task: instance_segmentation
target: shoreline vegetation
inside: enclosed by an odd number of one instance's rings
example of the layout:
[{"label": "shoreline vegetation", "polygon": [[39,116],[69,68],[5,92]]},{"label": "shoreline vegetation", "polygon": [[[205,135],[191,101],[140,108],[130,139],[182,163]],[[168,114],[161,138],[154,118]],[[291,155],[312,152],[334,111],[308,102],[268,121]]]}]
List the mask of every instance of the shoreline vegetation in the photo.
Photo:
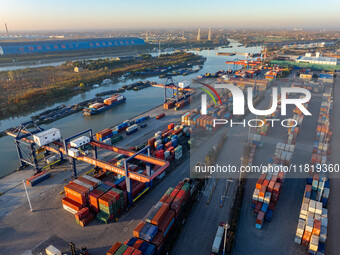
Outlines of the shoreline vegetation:
[{"label": "shoreline vegetation", "polygon": [[[11,117],[21,114],[31,112],[39,109],[39,107],[48,105],[87,91],[92,89],[93,85],[106,79],[110,79],[115,80],[128,72],[132,76],[140,72],[162,68],[166,68],[172,66],[190,62],[190,63],[202,61],[202,57],[192,53],[180,52],[176,52],[172,54],[163,54],[159,57],[153,57],[149,54],[144,54],[137,57],[125,58],[111,58],[92,60],[73,61],[68,61],[60,66],[49,66],[34,68],[30,68],[0,72],[0,88],[2,92],[0,95],[0,119]],[[80,69],[75,73],[75,68]]]}]

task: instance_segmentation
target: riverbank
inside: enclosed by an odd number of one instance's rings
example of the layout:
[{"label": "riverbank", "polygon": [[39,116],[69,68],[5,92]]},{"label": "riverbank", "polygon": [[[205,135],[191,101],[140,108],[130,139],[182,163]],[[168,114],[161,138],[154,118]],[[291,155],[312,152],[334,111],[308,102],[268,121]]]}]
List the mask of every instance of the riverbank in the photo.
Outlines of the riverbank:
[{"label": "riverbank", "polygon": [[[43,105],[57,102],[59,100],[63,100],[92,89],[93,85],[105,79],[115,79],[126,73],[134,73],[157,68],[167,68],[176,65],[198,61],[203,58],[191,53],[186,53],[180,52],[178,53],[168,54],[157,57],[151,57],[151,55],[143,56],[137,59],[125,59],[121,60],[113,59],[109,59],[91,60],[79,62],[69,62],[64,65],[56,67],[45,67],[4,72],[0,72],[1,88],[4,92],[0,96],[1,106],[0,119],[14,116],[37,109]],[[74,68],[79,66],[83,69],[75,73]],[[157,74],[156,72],[150,75]]]}]

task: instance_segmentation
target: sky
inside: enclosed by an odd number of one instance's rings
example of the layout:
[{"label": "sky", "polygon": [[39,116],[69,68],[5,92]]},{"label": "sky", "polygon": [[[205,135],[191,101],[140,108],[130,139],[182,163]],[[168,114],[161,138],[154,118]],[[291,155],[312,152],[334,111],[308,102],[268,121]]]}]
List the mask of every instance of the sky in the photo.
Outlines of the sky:
[{"label": "sky", "polygon": [[287,0],[281,1],[267,0],[174,0],[68,0],[0,0],[0,32],[4,32],[6,22],[10,31],[56,30],[95,29],[108,29],[183,28],[206,27],[210,26],[218,28],[292,28],[296,27],[317,29],[322,28],[340,28],[340,1],[336,0]]}]

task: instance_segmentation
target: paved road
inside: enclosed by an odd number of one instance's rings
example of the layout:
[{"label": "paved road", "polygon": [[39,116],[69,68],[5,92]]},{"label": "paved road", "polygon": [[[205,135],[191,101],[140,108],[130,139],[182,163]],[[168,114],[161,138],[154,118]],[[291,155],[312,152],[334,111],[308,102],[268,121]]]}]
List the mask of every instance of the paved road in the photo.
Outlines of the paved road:
[{"label": "paved road", "polygon": [[[228,222],[230,211],[237,187],[237,178],[239,174],[231,174],[221,175],[209,205],[206,204],[207,198],[205,193],[188,219],[183,231],[176,244],[172,252],[173,255],[181,254],[210,254],[215,235],[220,222]],[[232,166],[240,167],[240,158],[242,157],[247,140],[249,130],[248,127],[234,126],[228,130],[228,139],[224,145],[216,162],[219,166],[226,166],[230,164]],[[234,177],[232,182],[229,185],[227,196],[223,207],[221,209],[220,206],[221,196],[224,195],[226,186],[226,181],[228,177]],[[264,109],[269,105],[271,90],[266,92],[266,96],[260,103],[258,106],[259,109]],[[209,138],[207,147],[209,147],[211,142],[215,145],[217,144],[216,136],[214,136]],[[197,157],[196,153],[191,153],[192,161],[192,165],[194,165],[194,157]],[[248,120],[254,118],[254,116],[250,114],[244,119]],[[197,161],[204,162],[203,158]],[[214,175],[215,179],[219,175]]]},{"label": "paved road", "polygon": [[[305,186],[305,178],[301,178],[297,179],[295,174],[289,174],[285,180],[278,204],[273,213],[272,223],[265,223],[262,230],[255,229],[255,218],[253,218],[253,210],[251,207],[251,198],[254,190],[256,179],[252,178],[248,179],[246,184],[244,198],[236,238],[235,247],[232,253],[237,255],[250,254],[272,254],[272,253],[285,255],[290,254],[295,255],[302,254],[306,254],[305,248],[300,245],[294,243],[295,234]],[[297,142],[296,149],[292,159],[292,164],[303,164],[310,162],[320,106],[320,99],[312,98],[308,109],[314,114],[310,117],[305,117]],[[267,162],[265,161],[274,154],[276,142],[280,139],[282,143],[287,137],[287,131],[280,127],[270,129],[268,135],[264,140],[264,147],[256,150],[255,159],[255,165]]]},{"label": "paved road", "polygon": [[[338,174],[334,174],[330,180],[330,198],[328,204],[328,215],[329,219],[328,232],[328,239],[326,248],[327,254],[334,255],[339,254],[339,245],[338,241],[340,240],[340,221],[338,220],[340,213],[340,173],[336,173]],[[331,158],[331,163],[336,164],[340,164],[340,143],[339,145],[340,137],[340,80],[338,77],[335,82],[334,90],[333,119],[333,134],[331,142],[331,147],[332,151]]]}]

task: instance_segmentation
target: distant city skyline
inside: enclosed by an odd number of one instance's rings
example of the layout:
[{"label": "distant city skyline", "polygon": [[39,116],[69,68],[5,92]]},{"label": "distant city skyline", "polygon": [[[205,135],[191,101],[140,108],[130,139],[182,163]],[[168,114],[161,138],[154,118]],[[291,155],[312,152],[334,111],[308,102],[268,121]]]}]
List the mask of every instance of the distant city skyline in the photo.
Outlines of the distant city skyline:
[{"label": "distant city skyline", "polygon": [[323,1],[317,0],[287,0],[283,2],[278,2],[266,0],[246,0],[233,2],[224,0],[207,1],[199,0],[189,0],[181,1],[177,0],[167,1],[146,0],[110,1],[99,0],[95,1],[83,0],[74,0],[70,1],[62,0],[55,1],[37,0],[0,0],[1,7],[0,12],[0,32],[5,32],[5,24],[6,22],[10,31],[64,30],[130,29],[177,28],[213,27],[218,28],[292,28],[297,27],[307,29],[339,29],[340,19],[338,14],[340,9],[340,1],[334,0]]}]

